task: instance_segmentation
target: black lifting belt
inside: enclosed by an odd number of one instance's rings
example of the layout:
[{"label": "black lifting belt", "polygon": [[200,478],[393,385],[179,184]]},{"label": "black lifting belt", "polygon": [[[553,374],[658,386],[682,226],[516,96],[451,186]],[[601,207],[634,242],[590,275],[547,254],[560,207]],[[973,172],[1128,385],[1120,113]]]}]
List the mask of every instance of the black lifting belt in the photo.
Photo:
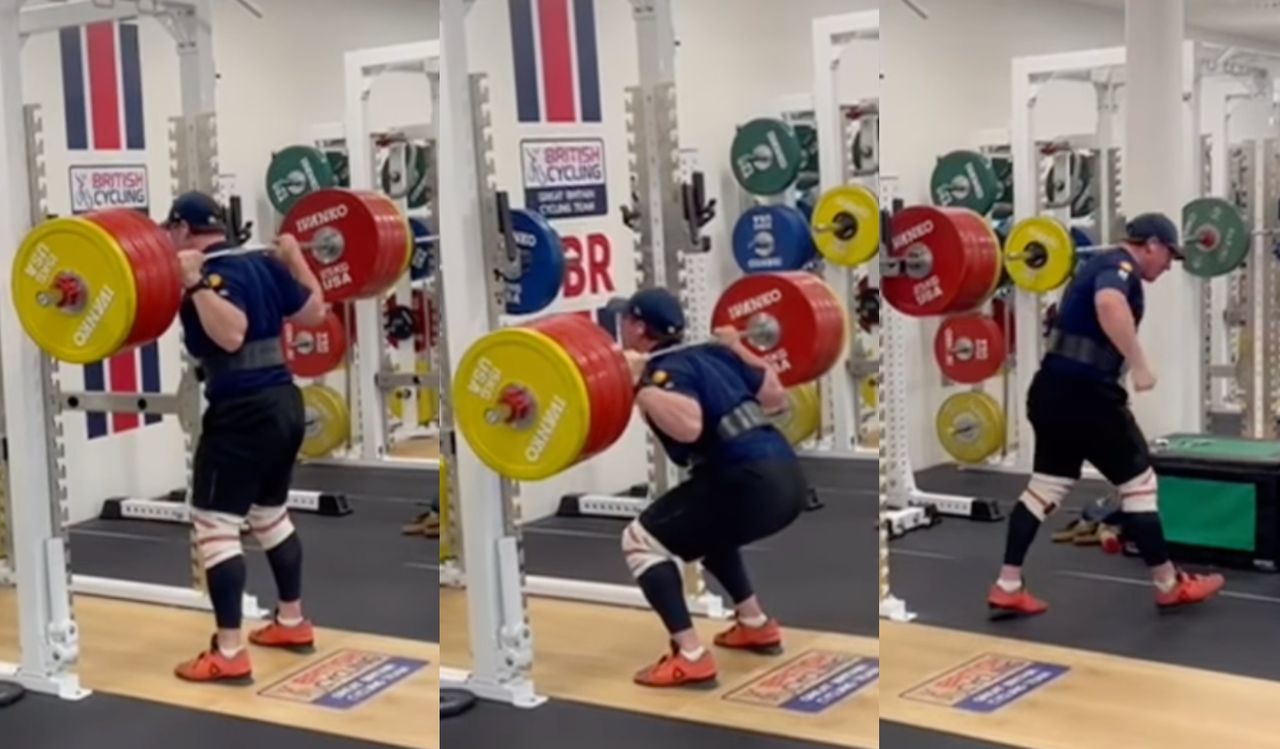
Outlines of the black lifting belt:
[{"label": "black lifting belt", "polygon": [[207,376],[212,377],[229,372],[262,369],[285,365],[285,359],[281,339],[277,337],[262,339],[247,342],[236,353],[220,353],[201,359],[200,364]]},{"label": "black lifting belt", "polygon": [[1087,337],[1064,332],[1055,328],[1050,332],[1047,342],[1047,352],[1061,357],[1087,365],[1118,377],[1123,373],[1125,366],[1124,356],[1112,348]]}]

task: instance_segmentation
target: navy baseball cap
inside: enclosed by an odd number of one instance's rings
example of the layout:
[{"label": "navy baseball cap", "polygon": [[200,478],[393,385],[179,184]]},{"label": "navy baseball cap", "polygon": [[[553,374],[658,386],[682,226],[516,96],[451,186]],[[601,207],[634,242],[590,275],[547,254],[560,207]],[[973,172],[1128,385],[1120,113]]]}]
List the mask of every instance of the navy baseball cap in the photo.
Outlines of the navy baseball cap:
[{"label": "navy baseball cap", "polygon": [[1183,253],[1179,240],[1179,233],[1177,225],[1164,214],[1156,213],[1143,213],[1126,224],[1126,236],[1129,241],[1137,243],[1144,243],[1154,238],[1168,248],[1177,259],[1183,259]]},{"label": "navy baseball cap", "polygon": [[226,233],[225,211],[213,198],[203,193],[194,191],[182,194],[175,199],[164,225],[167,229],[181,222],[187,223],[195,234],[218,233]]},{"label": "navy baseball cap", "polygon": [[629,315],[645,323],[654,334],[661,336],[677,336],[683,333],[686,323],[684,312],[678,298],[665,288],[652,288],[639,291],[629,298],[614,298],[606,306],[611,312]]}]

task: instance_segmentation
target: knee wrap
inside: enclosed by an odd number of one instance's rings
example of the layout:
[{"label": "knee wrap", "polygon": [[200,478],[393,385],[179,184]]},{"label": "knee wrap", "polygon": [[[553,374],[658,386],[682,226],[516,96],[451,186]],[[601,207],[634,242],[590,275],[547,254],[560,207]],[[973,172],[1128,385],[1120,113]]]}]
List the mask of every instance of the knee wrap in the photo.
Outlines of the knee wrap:
[{"label": "knee wrap", "polygon": [[637,519],[627,526],[622,535],[622,549],[628,566],[634,577],[638,579],[651,568],[666,561],[672,560],[672,556],[643,526]]},{"label": "knee wrap", "polygon": [[1020,497],[1020,501],[1032,515],[1042,522],[1057,509],[1075,482],[1073,479],[1051,476],[1043,474],[1033,473],[1030,482]]},{"label": "knee wrap", "polygon": [[208,570],[230,559],[243,554],[240,533],[242,518],[234,515],[203,510],[194,510],[193,519],[197,545],[204,568]]},{"label": "knee wrap", "polygon": [[269,551],[285,541],[294,533],[295,529],[285,506],[271,507],[263,507],[255,505],[251,508],[248,518],[249,525],[254,535],[264,549]]},{"label": "knee wrap", "polygon": [[1158,511],[1157,499],[1158,495],[1158,488],[1157,477],[1152,469],[1148,468],[1136,477],[1118,487],[1123,510],[1128,513],[1154,513]]}]

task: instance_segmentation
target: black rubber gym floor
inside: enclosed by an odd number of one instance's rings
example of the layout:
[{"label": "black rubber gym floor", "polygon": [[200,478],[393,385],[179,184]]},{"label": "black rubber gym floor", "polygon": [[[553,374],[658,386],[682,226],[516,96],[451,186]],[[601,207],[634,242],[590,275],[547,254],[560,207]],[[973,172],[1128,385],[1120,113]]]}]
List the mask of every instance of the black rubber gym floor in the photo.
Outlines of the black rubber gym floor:
[{"label": "black rubber gym floor", "polygon": [[180,746],[190,749],[225,749],[229,747],[292,749],[375,749],[388,745],[359,741],[287,727],[183,709],[159,704],[96,693],[84,701],[72,703],[41,695],[29,695],[16,704],[0,710],[0,732],[4,746],[19,749],[39,749],[92,747],[96,749],[131,749],[135,747]]},{"label": "black rubber gym floor", "polygon": [[[1050,604],[1050,610],[1039,617],[999,622],[989,620],[985,597],[1002,561],[1006,522],[985,523],[949,517],[933,528],[917,531],[892,543],[891,573],[894,591],[919,616],[919,623],[1260,678],[1280,679],[1280,648],[1276,647],[1280,621],[1280,575],[1222,569],[1228,584],[1217,599],[1197,607],[1171,612],[1157,611],[1147,570],[1139,558],[1107,555],[1097,548],[1053,543],[1048,536],[1079,513],[1083,505],[1108,492],[1107,484],[1083,481],[1042,529],[1028,557],[1025,572],[1030,589]],[[1025,485],[1025,476],[939,468],[922,472],[916,479],[924,490],[997,499],[1006,517]],[[1187,570],[1204,571],[1203,567],[1187,565]]]},{"label": "black rubber gym floor", "polygon": [[[304,544],[304,603],[308,616],[323,627],[434,642],[439,642],[439,545],[436,540],[402,535],[401,528],[426,509],[424,502],[372,497],[351,497],[352,514],[342,517],[324,517],[311,513],[290,513]],[[184,525],[132,520],[92,520],[72,528],[71,556],[74,573],[177,586],[190,585],[189,528]],[[265,609],[274,606],[275,586],[266,557],[250,534],[244,540],[249,569],[249,589]]]},{"label": "black rubber gym floor", "polygon": [[906,725],[881,720],[879,728],[881,749],[1013,749],[1007,746],[964,737],[929,731]]},{"label": "black rubber gym floor", "polygon": [[[804,514],[790,529],[748,548],[745,559],[764,606],[785,625],[871,637],[878,637],[877,465],[875,461],[812,459],[805,461],[806,473],[826,507]],[[634,584],[620,553],[620,535],[627,521],[618,519],[550,517],[524,527],[525,564],[530,574],[629,585]],[[708,583],[719,592],[718,584],[708,575]]]},{"label": "black rubber gym floor", "polygon": [[440,730],[441,746],[447,749],[530,749],[554,746],[566,749],[607,747],[611,749],[707,749],[711,747],[731,747],[735,749],[816,749],[830,745],[789,739],[737,730],[606,709],[576,703],[553,700],[531,711],[482,701],[465,714],[442,720]]}]

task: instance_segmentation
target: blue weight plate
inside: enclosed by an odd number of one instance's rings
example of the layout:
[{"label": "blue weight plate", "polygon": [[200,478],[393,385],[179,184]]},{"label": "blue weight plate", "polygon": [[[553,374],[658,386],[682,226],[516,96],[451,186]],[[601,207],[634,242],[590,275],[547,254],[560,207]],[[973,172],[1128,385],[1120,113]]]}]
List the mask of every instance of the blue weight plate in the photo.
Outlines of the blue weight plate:
[{"label": "blue weight plate", "polygon": [[801,211],[788,206],[759,206],[746,211],[736,223],[733,235],[734,256],[739,266],[745,273],[777,272],[803,269],[816,258],[817,252],[808,223]]},{"label": "blue weight plate", "polygon": [[1085,229],[1078,227],[1072,227],[1070,231],[1073,242],[1077,248],[1090,247],[1096,244],[1092,236]]},{"label": "blue weight plate", "polygon": [[506,309],[508,314],[517,315],[531,314],[543,310],[553,302],[559,294],[563,285],[566,261],[562,242],[556,232],[541,214],[523,209],[511,209],[512,232],[521,255],[522,271],[519,279],[509,281],[507,287],[508,295]]},{"label": "blue weight plate", "polygon": [[434,233],[429,224],[423,219],[416,217],[409,218],[415,242],[410,261],[410,272],[412,280],[421,280],[427,278],[435,272],[437,247],[435,242],[425,240]]}]

